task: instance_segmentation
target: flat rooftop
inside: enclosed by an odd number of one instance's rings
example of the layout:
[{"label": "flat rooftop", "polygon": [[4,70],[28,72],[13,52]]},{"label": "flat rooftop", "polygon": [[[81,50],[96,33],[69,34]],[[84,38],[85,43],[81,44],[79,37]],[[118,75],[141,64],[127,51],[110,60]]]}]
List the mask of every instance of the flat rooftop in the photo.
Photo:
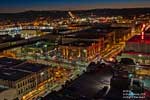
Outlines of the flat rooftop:
[{"label": "flat rooftop", "polygon": [[3,58],[0,58],[0,69],[3,68],[9,68],[19,64],[23,63],[24,61],[14,59],[5,57],[1,57]]},{"label": "flat rooftop", "polygon": [[24,39],[19,36],[20,35],[13,37],[7,34],[5,35],[0,35],[0,43],[11,42],[19,40],[20,40]]},{"label": "flat rooftop", "polygon": [[135,36],[128,40],[127,43],[131,43],[129,42],[135,43],[139,43],[150,44],[150,35],[144,35],[142,40],[142,36],[140,35],[135,35]]},{"label": "flat rooftop", "polygon": [[28,75],[32,74],[31,73],[17,70],[11,69],[1,69],[0,72],[0,79],[4,80],[15,81],[27,76]]},{"label": "flat rooftop", "polygon": [[48,66],[41,64],[37,64],[33,63],[35,64],[29,63],[25,63],[15,68],[16,69],[27,71],[32,72],[38,72],[43,69],[48,67]]},{"label": "flat rooftop", "polygon": [[113,31],[111,31],[108,29],[109,30],[105,29],[95,28],[91,28],[89,29],[78,32],[73,33],[66,36],[66,38],[74,38],[87,39],[98,39],[105,36],[106,35],[111,32]]},{"label": "flat rooftop", "polygon": [[27,76],[35,72],[38,72],[48,67],[48,66],[42,64],[30,63],[25,61],[17,60],[16,59],[3,57],[4,58],[0,58],[0,79],[5,80],[15,81]]},{"label": "flat rooftop", "polygon": [[61,44],[64,46],[68,46],[81,47],[86,47],[90,46],[94,43],[97,43],[97,41],[87,41],[81,40],[77,40],[69,43]]}]

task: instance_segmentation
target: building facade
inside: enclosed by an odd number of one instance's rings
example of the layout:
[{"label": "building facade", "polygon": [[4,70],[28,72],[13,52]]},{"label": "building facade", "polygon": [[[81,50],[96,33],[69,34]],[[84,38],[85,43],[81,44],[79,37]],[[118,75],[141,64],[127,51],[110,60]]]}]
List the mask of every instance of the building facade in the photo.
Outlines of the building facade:
[{"label": "building facade", "polygon": [[126,57],[124,58],[131,58],[135,60],[135,62],[136,62],[143,65],[149,65],[150,63],[150,55],[149,57],[150,53],[150,35],[146,35],[142,34],[144,35],[137,35],[130,39],[126,42],[126,46],[123,52],[119,57],[118,55],[118,59]]},{"label": "building facade", "polygon": [[[6,87],[10,88],[8,89],[14,89],[12,90],[16,93],[14,98],[8,100],[12,100],[18,98],[19,100],[24,99],[22,100],[27,100],[29,96],[31,98],[33,94],[34,96],[35,94],[34,90],[35,91],[38,93],[37,96],[41,93],[45,92],[46,90],[48,82],[48,81],[52,76],[51,72],[51,68],[45,65],[33,63],[23,62],[19,62],[18,60],[14,60],[10,58],[0,58],[0,64],[6,65],[4,66],[6,67],[1,66],[0,71],[0,85]],[[9,64],[9,60],[12,64],[11,65],[7,65]],[[28,96],[26,96],[27,94]],[[45,88],[45,91],[44,90]]]},{"label": "building facade", "polygon": [[80,41],[82,40],[72,42],[70,43],[64,44],[59,46],[59,52],[61,52],[61,53],[65,59],[71,60],[82,61],[87,61],[87,62],[94,58],[96,55],[100,54],[101,50],[102,51],[104,44],[103,46],[104,41],[102,37],[101,39],[98,40],[100,41]]}]

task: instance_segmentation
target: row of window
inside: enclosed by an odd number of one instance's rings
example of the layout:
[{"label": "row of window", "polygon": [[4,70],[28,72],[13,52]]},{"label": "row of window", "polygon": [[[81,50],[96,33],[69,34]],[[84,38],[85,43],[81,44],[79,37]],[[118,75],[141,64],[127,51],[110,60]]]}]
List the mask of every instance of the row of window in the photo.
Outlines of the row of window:
[{"label": "row of window", "polygon": [[30,79],[19,82],[17,87],[19,88],[29,83],[31,83],[35,81],[34,78],[30,78]]},{"label": "row of window", "polygon": [[18,90],[18,94],[20,94],[24,93],[29,90],[35,87],[36,85],[37,84],[33,84],[29,85],[23,88],[21,88]]}]

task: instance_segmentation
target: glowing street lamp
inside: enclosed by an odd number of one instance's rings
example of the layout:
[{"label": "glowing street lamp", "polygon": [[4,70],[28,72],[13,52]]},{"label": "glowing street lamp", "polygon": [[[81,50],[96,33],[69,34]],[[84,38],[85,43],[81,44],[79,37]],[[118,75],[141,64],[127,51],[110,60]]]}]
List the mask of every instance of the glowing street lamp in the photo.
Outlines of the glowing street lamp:
[{"label": "glowing street lamp", "polygon": [[82,51],[85,53],[88,51],[85,49]]},{"label": "glowing street lamp", "polygon": [[142,55],[140,54],[137,56],[142,57]]}]

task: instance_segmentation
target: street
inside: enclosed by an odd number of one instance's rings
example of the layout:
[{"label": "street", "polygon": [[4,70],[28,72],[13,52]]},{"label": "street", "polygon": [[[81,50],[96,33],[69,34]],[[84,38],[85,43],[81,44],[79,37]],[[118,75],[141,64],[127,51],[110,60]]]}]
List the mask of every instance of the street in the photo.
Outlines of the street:
[{"label": "street", "polygon": [[[57,95],[52,95],[50,94],[45,97],[44,100],[54,100],[63,99],[64,97],[66,95],[71,92],[72,99],[73,98],[79,98],[74,100],[80,100],[80,99],[82,100],[81,97],[84,98],[89,98],[87,99],[93,98],[95,94],[105,86],[108,86],[109,88],[110,79],[112,75],[109,69],[111,69],[106,67],[107,68],[102,68],[97,71],[93,73],[85,73],[75,80],[73,81],[62,90],[59,91],[55,94],[60,95],[58,94],[63,95],[60,99],[59,97],[57,98],[52,96],[56,96]],[[65,92],[69,90],[70,92]],[[67,100],[69,100],[68,98]]]}]

